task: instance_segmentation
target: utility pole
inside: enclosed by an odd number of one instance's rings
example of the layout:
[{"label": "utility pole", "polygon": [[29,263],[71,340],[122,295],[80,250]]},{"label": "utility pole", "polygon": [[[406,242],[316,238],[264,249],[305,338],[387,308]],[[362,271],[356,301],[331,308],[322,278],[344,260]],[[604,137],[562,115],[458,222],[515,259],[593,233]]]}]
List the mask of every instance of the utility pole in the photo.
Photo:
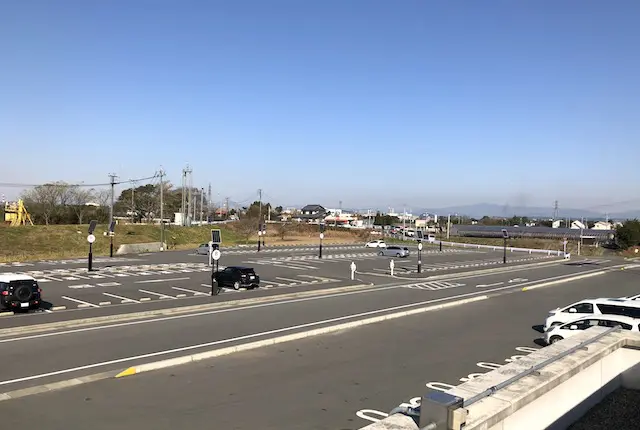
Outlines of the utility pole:
[{"label": "utility pole", "polygon": [[262,189],[258,189],[259,201],[259,215],[258,222],[259,222],[258,229],[258,251],[260,251],[261,247],[261,237],[260,237],[262,233]]},{"label": "utility pole", "polygon": [[[108,175],[110,177],[111,193],[111,202],[110,207],[109,224],[111,225],[113,222],[114,197],[115,187],[115,182],[118,177],[116,174],[112,173]],[[110,257],[113,257],[113,235],[110,235]]]},{"label": "utility pole", "polygon": [[159,175],[160,197],[160,219],[161,229],[160,233],[161,245],[161,251],[165,250],[164,249],[164,181],[163,179],[164,175],[164,171],[160,168]]},{"label": "utility pole", "polygon": [[212,205],[212,189],[211,184],[210,182],[208,187],[207,206],[207,221],[209,221],[209,216],[211,215]]},{"label": "utility pole", "polygon": [[554,205],[554,210],[553,221],[555,221],[557,219],[558,215],[558,208],[559,208],[558,204],[558,200],[555,200]]},{"label": "utility pole", "polygon": [[229,218],[229,211],[230,213],[229,204],[229,197],[226,197],[225,200],[226,201],[225,208],[225,216],[228,221]]},{"label": "utility pole", "polygon": [[201,188],[201,193],[200,198],[201,196],[200,207],[200,225],[204,224],[203,223],[204,209],[204,188]]},{"label": "utility pole", "polygon": [[448,241],[450,237],[450,230],[451,220],[451,216],[452,215],[448,214],[447,225],[447,237]]},{"label": "utility pole", "polygon": [[134,196],[135,194],[135,182],[134,180],[130,180],[131,184],[131,223],[134,224],[135,204]]},{"label": "utility pole", "polygon": [[181,225],[184,226],[186,225],[186,180],[187,170],[185,167],[182,171],[182,184],[181,186],[182,190],[181,211]]},{"label": "utility pole", "polygon": [[406,240],[406,204],[403,204],[403,240]]},{"label": "utility pole", "polygon": [[191,215],[191,210],[193,202],[192,199],[193,193],[192,195],[193,188],[192,173],[192,169],[189,167],[187,167],[188,179],[188,199],[187,208],[188,208],[187,212],[188,214],[187,219],[188,223],[187,225],[191,225],[190,219]]}]

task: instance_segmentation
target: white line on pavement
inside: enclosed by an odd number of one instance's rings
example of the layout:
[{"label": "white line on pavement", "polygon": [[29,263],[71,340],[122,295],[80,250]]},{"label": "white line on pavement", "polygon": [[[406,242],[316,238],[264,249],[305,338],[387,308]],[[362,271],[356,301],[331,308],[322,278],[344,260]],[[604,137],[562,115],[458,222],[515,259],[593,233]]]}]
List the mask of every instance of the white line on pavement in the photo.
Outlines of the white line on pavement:
[{"label": "white line on pavement", "polygon": [[188,280],[191,278],[189,277],[182,277],[178,278],[172,278],[156,279],[150,280],[136,281],[133,283],[153,283],[166,282],[182,280]]},{"label": "white line on pavement", "polygon": [[140,303],[140,301],[124,297],[109,293],[102,293],[103,295],[114,298],[120,299],[122,302],[123,303],[133,302],[134,303]]},{"label": "white line on pavement", "polygon": [[293,279],[281,277],[276,277],[276,279],[277,279],[290,282],[293,283],[299,283],[304,282],[304,281]]},{"label": "white line on pavement", "polygon": [[159,297],[162,298],[167,298],[176,299],[176,297],[175,297],[160,293],[157,293],[141,289],[137,290],[139,291],[148,294],[154,295]]},{"label": "white line on pavement", "polygon": [[171,287],[174,289],[180,291],[188,292],[192,293],[196,295],[206,295],[206,296],[210,295],[210,294],[199,291],[192,290],[184,288],[176,287]]},{"label": "white line on pavement", "polygon": [[100,306],[91,303],[76,299],[65,296],[61,296],[61,298],[74,302],[85,305],[91,307],[98,307]]}]

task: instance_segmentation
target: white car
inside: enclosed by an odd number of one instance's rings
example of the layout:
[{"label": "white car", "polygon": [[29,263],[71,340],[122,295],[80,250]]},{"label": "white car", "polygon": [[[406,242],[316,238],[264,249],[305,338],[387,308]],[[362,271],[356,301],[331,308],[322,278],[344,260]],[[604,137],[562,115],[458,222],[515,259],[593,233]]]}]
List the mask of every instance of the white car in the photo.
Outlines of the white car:
[{"label": "white car", "polygon": [[367,242],[365,245],[365,247],[372,248],[385,248],[387,247],[386,243],[382,240],[375,240],[373,241]]},{"label": "white car", "polygon": [[594,314],[571,321],[554,327],[545,333],[545,340],[547,344],[552,344],[564,339],[568,338],[584,330],[594,326],[598,326],[610,328],[612,327],[621,326],[623,330],[628,330],[636,332],[640,331],[638,326],[640,321],[631,317],[619,315],[600,315]]},{"label": "white car", "polygon": [[545,332],[555,326],[575,320],[579,318],[594,314],[615,315],[622,315],[636,318],[640,318],[640,300],[630,300],[618,298],[600,298],[596,299],[585,299],[562,308],[557,308],[550,311],[543,327]]}]

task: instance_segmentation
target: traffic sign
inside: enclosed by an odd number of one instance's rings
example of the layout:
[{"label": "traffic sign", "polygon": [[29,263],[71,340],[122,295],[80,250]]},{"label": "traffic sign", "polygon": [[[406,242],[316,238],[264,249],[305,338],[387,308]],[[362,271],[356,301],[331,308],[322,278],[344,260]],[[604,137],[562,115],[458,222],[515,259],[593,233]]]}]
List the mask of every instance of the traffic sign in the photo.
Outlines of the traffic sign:
[{"label": "traffic sign", "polygon": [[89,234],[87,237],[88,244],[89,242],[90,244],[94,243],[96,239],[94,235],[93,234]]},{"label": "traffic sign", "polygon": [[423,247],[423,244],[422,243],[418,243],[418,250],[421,251],[422,251]]},{"label": "traffic sign", "polygon": [[220,250],[217,249],[212,252],[212,257],[214,261],[220,260],[221,254]]},{"label": "traffic sign", "polygon": [[221,239],[221,230],[219,229],[211,229],[211,234],[212,242],[215,244],[221,244],[222,240]]},{"label": "traffic sign", "polygon": [[321,240],[324,239],[324,233],[320,233],[319,237],[320,237]]}]

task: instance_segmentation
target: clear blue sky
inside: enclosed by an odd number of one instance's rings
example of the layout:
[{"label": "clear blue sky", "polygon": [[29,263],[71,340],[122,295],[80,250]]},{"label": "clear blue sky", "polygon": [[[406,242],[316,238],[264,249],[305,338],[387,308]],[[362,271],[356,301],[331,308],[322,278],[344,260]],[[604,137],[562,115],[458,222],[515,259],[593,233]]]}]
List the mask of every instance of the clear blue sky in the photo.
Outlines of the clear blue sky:
[{"label": "clear blue sky", "polygon": [[[483,202],[550,206],[556,198],[565,207],[588,207],[636,198],[639,187],[637,173],[640,156],[640,57],[638,53],[640,4],[637,0],[597,1],[567,1],[269,0],[199,1],[135,0],[91,1],[79,0],[24,0],[0,2],[0,110],[1,182],[39,183],[53,180],[106,182],[111,171],[125,179],[152,175],[162,165],[173,182],[180,184],[180,170],[189,162],[196,186],[212,184],[214,194],[242,201],[260,189],[281,204],[319,203],[334,208],[341,199],[345,207],[392,206],[436,207]],[[10,196],[20,190],[2,188]]]}]

